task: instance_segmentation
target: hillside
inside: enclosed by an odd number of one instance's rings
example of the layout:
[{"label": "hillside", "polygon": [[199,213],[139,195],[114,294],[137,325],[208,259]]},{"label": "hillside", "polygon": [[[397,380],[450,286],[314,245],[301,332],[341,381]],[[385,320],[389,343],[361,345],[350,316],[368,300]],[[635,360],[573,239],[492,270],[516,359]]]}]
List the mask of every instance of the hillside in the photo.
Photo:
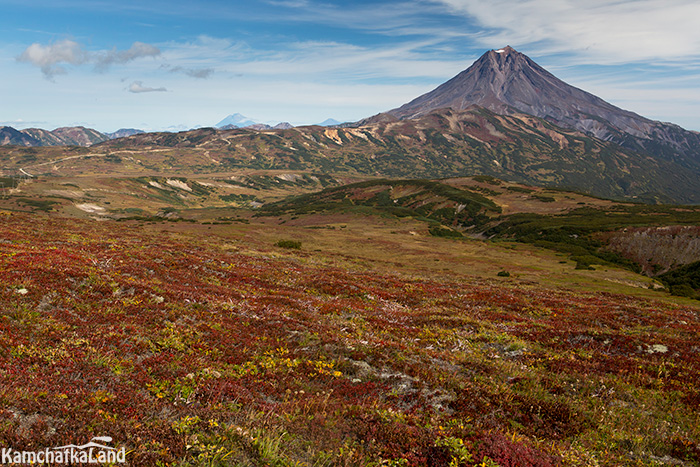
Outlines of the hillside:
[{"label": "hillside", "polygon": [[522,114],[502,116],[481,108],[472,108],[466,111],[439,110],[414,120],[370,121],[359,127],[330,129],[317,126],[267,131],[203,129],[179,133],[150,133],[95,146],[105,152],[133,150],[140,152],[143,165],[152,156],[161,157],[153,151],[172,147],[173,152],[207,154],[210,162],[197,162],[197,170],[207,172],[241,169],[307,170],[332,174],[338,173],[395,178],[438,178],[481,174],[528,184],[567,187],[606,197],[682,203],[700,203],[694,169],[634,152],[571,130],[565,130],[543,120]]},{"label": "hillside", "polygon": [[654,206],[639,204],[621,204],[564,191],[540,189],[505,182],[485,176],[477,176],[470,179],[463,178],[434,181],[418,180],[374,180],[335,187],[266,204],[259,209],[256,216],[291,216],[295,218],[332,213],[348,213],[418,219],[424,222],[431,235],[457,238],[468,237],[511,240],[535,245],[565,254],[581,269],[588,269],[593,264],[622,266],[652,276],[700,260],[697,226],[700,222],[700,209],[680,206]]}]

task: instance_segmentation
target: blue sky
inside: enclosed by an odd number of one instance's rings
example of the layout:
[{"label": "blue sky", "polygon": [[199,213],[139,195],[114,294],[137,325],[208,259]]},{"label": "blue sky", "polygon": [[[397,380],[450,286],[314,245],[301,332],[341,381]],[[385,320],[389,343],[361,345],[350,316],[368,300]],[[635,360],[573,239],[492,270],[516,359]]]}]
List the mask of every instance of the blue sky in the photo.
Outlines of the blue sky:
[{"label": "blue sky", "polygon": [[317,123],[330,117],[351,122],[396,107],[429,90],[462,71],[487,50],[512,45],[567,82],[641,115],[700,131],[700,2],[693,0],[397,0],[358,1],[314,0],[205,1],[0,0],[0,63],[3,69],[0,90],[0,125],[48,128],[82,125],[105,131],[127,128],[170,130],[213,125],[231,113],[240,113],[260,122]]}]

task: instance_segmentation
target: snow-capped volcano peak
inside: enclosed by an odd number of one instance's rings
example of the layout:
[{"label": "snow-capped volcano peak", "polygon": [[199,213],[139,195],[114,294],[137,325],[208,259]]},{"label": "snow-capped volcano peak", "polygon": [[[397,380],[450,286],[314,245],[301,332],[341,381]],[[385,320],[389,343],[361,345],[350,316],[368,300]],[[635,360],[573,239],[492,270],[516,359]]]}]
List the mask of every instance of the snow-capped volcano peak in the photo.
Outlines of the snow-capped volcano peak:
[{"label": "snow-capped volcano peak", "polygon": [[506,47],[496,50],[494,50],[494,52],[499,54],[517,52],[510,46],[506,46]]}]

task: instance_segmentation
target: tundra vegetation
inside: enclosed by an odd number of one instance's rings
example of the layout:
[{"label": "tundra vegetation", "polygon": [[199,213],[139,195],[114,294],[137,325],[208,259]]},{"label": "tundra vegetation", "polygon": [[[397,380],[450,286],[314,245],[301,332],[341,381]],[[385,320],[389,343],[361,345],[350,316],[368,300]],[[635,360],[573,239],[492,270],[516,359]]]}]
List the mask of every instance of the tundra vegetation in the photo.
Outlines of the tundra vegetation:
[{"label": "tundra vegetation", "polygon": [[[450,272],[427,264],[374,266],[358,254],[337,254],[323,247],[322,240],[370,225],[366,217],[327,229],[295,228],[309,233],[309,248],[275,248],[273,236],[293,227],[280,226],[267,238],[252,236],[254,225],[84,220],[2,210],[0,217],[0,445],[22,451],[75,443],[107,434],[127,450],[128,465],[308,465],[481,466],[698,465],[700,461],[700,327],[698,303],[639,288],[604,293],[589,287],[556,287],[546,280],[527,280],[510,264],[511,277]],[[453,252],[480,240],[433,238],[424,230],[424,241]],[[548,251],[526,245],[536,262],[559,265]],[[582,281],[604,271],[577,271],[567,259],[566,274],[579,274]],[[377,248],[388,249],[387,238],[416,237],[387,232],[385,227]],[[521,248],[497,243],[492,248]]]}]

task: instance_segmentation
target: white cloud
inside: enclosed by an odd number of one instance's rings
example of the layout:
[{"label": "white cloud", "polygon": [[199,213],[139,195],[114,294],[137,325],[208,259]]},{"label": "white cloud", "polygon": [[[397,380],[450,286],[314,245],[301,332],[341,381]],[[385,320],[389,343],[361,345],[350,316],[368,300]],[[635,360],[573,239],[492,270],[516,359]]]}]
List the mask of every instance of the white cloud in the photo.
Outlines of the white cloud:
[{"label": "white cloud", "polygon": [[128,91],[132,93],[138,93],[161,92],[167,92],[167,89],[163,87],[156,88],[144,86],[142,81],[134,81],[128,86]]},{"label": "white cloud", "polygon": [[160,54],[160,50],[154,46],[140,42],[136,42],[127,50],[120,51],[116,49],[94,52],[86,51],[80,43],[69,39],[65,39],[60,41],[46,45],[35,43],[26,48],[17,58],[18,61],[32,64],[40,68],[46,78],[51,79],[56,75],[66,73],[64,65],[73,65],[94,64],[96,70],[104,71],[114,64],[124,64],[143,57],[155,57]]},{"label": "white cloud", "polygon": [[79,65],[87,62],[87,54],[77,42],[67,39],[48,45],[43,45],[36,43],[29,46],[17,59],[18,61],[30,63],[41,68],[42,72],[47,78],[51,78],[55,75],[65,73],[65,69],[59,64],[66,64]]},{"label": "white cloud", "polygon": [[488,49],[509,44],[517,48],[526,46],[540,54],[551,53],[568,53],[574,55],[570,60],[592,63],[626,63],[650,60],[674,61],[697,55],[700,48],[700,30],[696,19],[700,17],[700,3],[695,0],[639,0],[631,1],[609,0],[590,0],[583,2],[567,0],[440,0],[434,1],[448,7],[454,13],[468,16],[487,29],[476,39]]}]

